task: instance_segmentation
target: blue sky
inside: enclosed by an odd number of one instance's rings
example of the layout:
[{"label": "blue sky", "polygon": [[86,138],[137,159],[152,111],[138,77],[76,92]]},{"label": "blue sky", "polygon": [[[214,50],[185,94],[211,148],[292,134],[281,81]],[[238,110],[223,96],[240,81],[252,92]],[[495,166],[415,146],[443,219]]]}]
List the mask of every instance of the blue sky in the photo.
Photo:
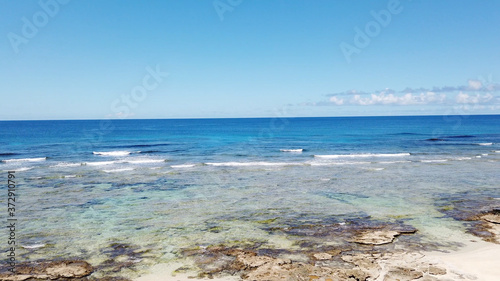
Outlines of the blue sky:
[{"label": "blue sky", "polygon": [[23,119],[178,118],[227,117],[324,116],[463,114],[500,114],[500,16],[500,1],[421,1],[397,0],[379,1],[233,0],[133,1],[61,0],[23,1],[0,0],[0,72],[2,109],[0,113],[0,120]]}]

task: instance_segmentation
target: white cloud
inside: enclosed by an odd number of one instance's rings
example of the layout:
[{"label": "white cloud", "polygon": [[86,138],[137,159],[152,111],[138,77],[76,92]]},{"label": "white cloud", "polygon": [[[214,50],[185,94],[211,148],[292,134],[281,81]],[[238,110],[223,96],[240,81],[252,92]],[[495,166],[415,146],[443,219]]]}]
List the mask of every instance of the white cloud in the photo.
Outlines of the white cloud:
[{"label": "white cloud", "polygon": [[350,104],[359,105],[419,105],[435,103],[443,103],[447,96],[443,94],[439,95],[433,92],[422,93],[418,95],[415,95],[411,93],[408,93],[401,96],[395,95],[391,93],[387,94],[383,92],[377,94],[371,94],[370,97],[361,97],[360,95],[356,95],[350,100]]},{"label": "white cloud", "polygon": [[482,88],[482,86],[483,86],[481,81],[477,80],[470,79],[469,81],[468,79],[468,84],[470,89],[473,90],[478,90]]},{"label": "white cloud", "polygon": [[493,95],[489,93],[482,95],[478,94],[474,95],[471,95],[461,92],[456,96],[455,102],[461,104],[472,104],[487,103],[493,100],[494,96]]},{"label": "white cloud", "polygon": [[337,96],[333,96],[331,97],[330,97],[329,101],[337,105],[343,105],[344,103],[344,99],[336,97]]},{"label": "white cloud", "polygon": [[450,106],[455,105],[459,106],[470,105],[486,105],[491,106],[496,105],[500,105],[500,84],[491,82],[486,82],[480,79],[468,79],[467,85],[426,88],[406,88],[402,91],[398,91],[388,88],[381,90],[370,92],[366,92],[353,89],[348,91],[327,94],[328,100],[312,103],[307,103],[303,105],[320,106],[347,106],[351,105],[358,106],[383,105],[401,106],[420,105],[439,105]]}]

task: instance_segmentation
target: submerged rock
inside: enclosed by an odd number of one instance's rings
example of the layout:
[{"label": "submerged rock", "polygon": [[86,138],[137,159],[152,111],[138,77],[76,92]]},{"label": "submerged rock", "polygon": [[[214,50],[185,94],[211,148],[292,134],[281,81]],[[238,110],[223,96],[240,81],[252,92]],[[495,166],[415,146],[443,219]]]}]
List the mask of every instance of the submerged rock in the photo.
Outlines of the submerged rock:
[{"label": "submerged rock", "polygon": [[271,233],[281,233],[286,235],[292,239],[295,239],[300,247],[315,249],[324,241],[329,241],[334,243],[343,244],[347,242],[363,245],[381,245],[390,243],[394,241],[395,237],[405,234],[412,234],[418,232],[415,228],[400,221],[392,222],[387,222],[372,220],[369,218],[363,218],[361,219],[349,219],[342,223],[322,224],[306,224],[287,227],[273,228]]},{"label": "submerged rock", "polygon": [[497,199],[490,197],[478,197],[473,194],[466,193],[455,195],[445,201],[438,204],[439,205],[445,205],[449,208],[440,207],[440,211],[456,220],[467,222],[468,232],[476,236],[481,238],[485,241],[500,244],[500,206]]}]

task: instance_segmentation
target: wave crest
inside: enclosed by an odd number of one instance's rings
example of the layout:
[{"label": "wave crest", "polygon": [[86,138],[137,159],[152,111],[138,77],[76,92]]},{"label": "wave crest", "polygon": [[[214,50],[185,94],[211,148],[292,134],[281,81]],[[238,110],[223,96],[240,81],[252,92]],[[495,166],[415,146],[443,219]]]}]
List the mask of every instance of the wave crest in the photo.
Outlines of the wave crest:
[{"label": "wave crest", "polygon": [[106,156],[126,156],[130,154],[132,153],[129,151],[118,151],[100,152],[95,152],[94,150],[93,154],[95,155]]},{"label": "wave crest", "polygon": [[304,149],[300,148],[301,149],[280,149],[281,152],[303,152]]},{"label": "wave crest", "polygon": [[38,158],[33,158],[15,159],[11,159],[3,160],[1,161],[5,163],[20,162],[35,162],[44,161],[48,158],[46,157],[42,157]]},{"label": "wave crest", "polygon": [[331,159],[344,158],[360,158],[381,157],[401,157],[410,156],[410,153],[403,153],[383,154],[377,154],[368,153],[364,154],[344,154],[324,155],[314,155],[314,157],[319,158]]}]

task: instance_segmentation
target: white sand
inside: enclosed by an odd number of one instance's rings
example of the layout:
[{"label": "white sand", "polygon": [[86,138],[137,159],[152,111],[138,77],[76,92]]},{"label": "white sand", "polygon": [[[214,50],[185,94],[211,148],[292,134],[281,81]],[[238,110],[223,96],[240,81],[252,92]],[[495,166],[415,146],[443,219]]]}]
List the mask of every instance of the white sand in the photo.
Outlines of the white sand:
[{"label": "white sand", "polygon": [[455,252],[446,253],[434,252],[425,253],[426,257],[453,272],[462,275],[466,278],[471,280],[486,281],[500,281],[500,245],[481,241],[477,242],[471,242],[463,248]]}]

